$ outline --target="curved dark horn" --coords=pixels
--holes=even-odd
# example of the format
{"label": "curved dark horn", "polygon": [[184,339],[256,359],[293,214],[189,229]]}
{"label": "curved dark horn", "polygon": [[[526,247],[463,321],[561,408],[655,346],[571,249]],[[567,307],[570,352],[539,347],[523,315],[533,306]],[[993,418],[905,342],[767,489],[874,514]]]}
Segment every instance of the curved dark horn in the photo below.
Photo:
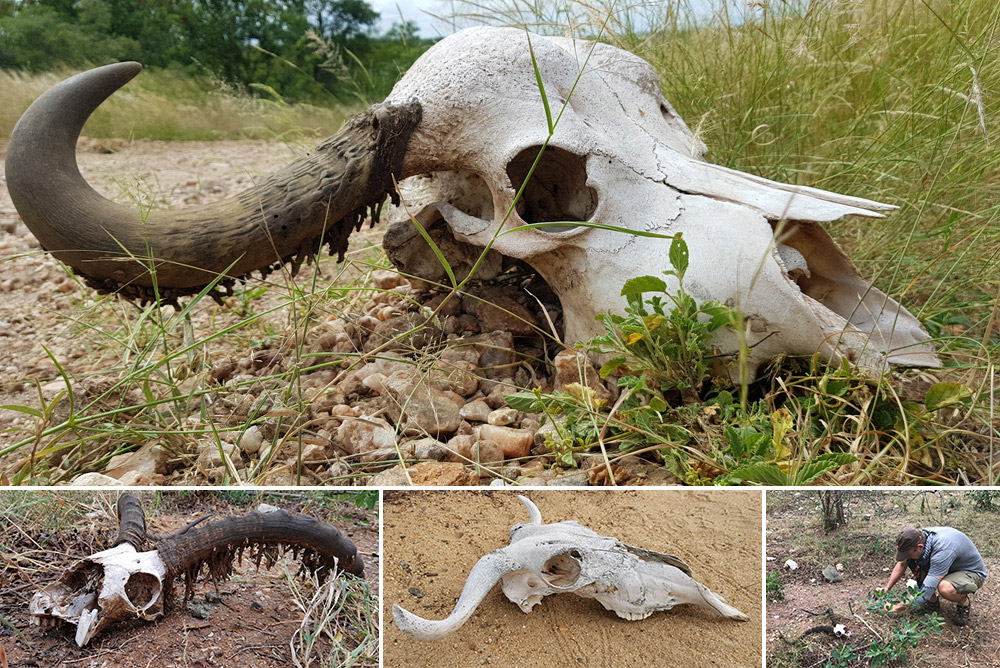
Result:
{"label": "curved dark horn", "polygon": [[117,511],[119,522],[119,533],[112,547],[116,547],[123,543],[129,543],[139,552],[144,551],[147,537],[146,526],[144,512],[138,499],[133,494],[125,493],[118,498]]}
{"label": "curved dark horn", "polygon": [[[253,512],[247,515],[219,520],[164,539],[156,546],[170,578],[186,574],[191,581],[203,564],[207,564],[212,577],[221,581],[231,572],[234,559],[240,558],[245,549],[254,554],[258,565],[264,556],[264,548],[289,548],[297,555],[301,554],[301,562],[306,570],[324,576],[333,572],[335,561],[338,569],[363,577],[364,565],[355,545],[332,526],[308,516],[279,510],[265,513]],[[267,558],[272,560],[275,555],[272,551]]]}
{"label": "curved dark horn", "polygon": [[267,271],[278,262],[291,261],[294,269],[327,242],[342,258],[350,231],[358,228],[370,208],[374,221],[387,194],[396,201],[392,175],[400,176],[408,139],[420,120],[421,106],[415,102],[404,105],[377,105],[351,118],[337,134],[322,142],[314,151],[230,200],[184,210],[143,212],[140,208],[115,204],[93,190],[80,174],[75,157],[76,141],[86,120],[99,104],[139,73],[141,65],[128,62],[99,67],[71,77],[42,94],[21,117],[11,136],[6,159],[7,186],[19,214],[44,248],[102,290],[119,290],[132,297],[151,298],[150,263],[155,266],[155,281],[161,297],[167,299],[196,292],[229,268],[224,285],[255,270]]}

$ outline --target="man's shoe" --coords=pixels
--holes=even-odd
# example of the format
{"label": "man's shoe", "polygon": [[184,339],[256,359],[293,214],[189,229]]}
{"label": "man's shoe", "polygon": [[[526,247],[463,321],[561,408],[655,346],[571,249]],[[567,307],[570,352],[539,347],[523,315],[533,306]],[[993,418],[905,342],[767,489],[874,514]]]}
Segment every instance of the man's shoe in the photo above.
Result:
{"label": "man's shoe", "polygon": [[929,601],[922,606],[921,611],[925,613],[938,613],[940,610],[940,600],[933,601]]}
{"label": "man's shoe", "polygon": [[953,621],[954,625],[959,626],[964,626],[968,624],[969,620],[971,605],[971,601],[966,605],[958,605],[956,608],[956,612]]}

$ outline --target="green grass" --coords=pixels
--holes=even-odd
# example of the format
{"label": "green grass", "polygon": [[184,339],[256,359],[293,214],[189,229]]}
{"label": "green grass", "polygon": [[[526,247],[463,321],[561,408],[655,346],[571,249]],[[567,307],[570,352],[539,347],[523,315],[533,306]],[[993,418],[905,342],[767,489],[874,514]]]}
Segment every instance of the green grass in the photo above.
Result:
{"label": "green grass", "polygon": [[[155,69],[145,71],[98,108],[85,127],[82,134],[95,138],[143,139],[173,141],[236,139],[275,139],[294,140],[332,135],[346,118],[362,108],[346,108],[333,103],[329,108],[305,104],[289,104],[276,97],[254,97],[207,78],[197,78],[171,70]],[[63,70],[38,74],[0,70],[0,98],[5,99],[0,111],[0,136],[9,136],[17,120],[32,101],[51,86],[74,74],[77,70]]]}
{"label": "green grass", "polygon": [[[782,362],[751,387],[733,388],[728,404],[710,383],[695,403],[672,405],[667,413],[687,434],[647,432],[648,442],[609,454],[669,452],[667,461],[686,482],[709,484],[725,475],[734,441],[717,414],[737,405],[746,415],[740,453],[753,436],[767,467],[754,482],[812,480],[847,484],[996,482],[1000,480],[1000,420],[990,399],[1000,348],[1000,146],[994,120],[999,116],[1000,67],[997,52],[1000,7],[990,0],[775,3],[749,12],[745,24],[718,18],[707,25],[692,22],[683,2],[658,16],[652,32],[635,33],[636,25],[588,5],[568,5],[588,22],[575,28],[578,35],[599,35],[648,59],[660,73],[663,91],[689,126],[710,148],[710,160],[765,177],[889,202],[901,208],[883,220],[847,219],[826,225],[866,279],[907,306],[932,332],[946,368],[940,371],[908,371],[874,382],[844,369],[807,361]],[[185,466],[195,466],[191,453],[196,442],[225,443],[266,420],[279,423],[271,442],[286,455],[303,450],[307,433],[316,428],[302,377],[324,367],[341,375],[359,356],[319,357],[308,352],[306,342],[320,323],[334,316],[356,317],[357,307],[375,294],[366,273],[385,262],[376,252],[345,273],[307,274],[290,283],[273,278],[238,295],[226,313],[200,302],[190,313],[212,313],[209,325],[155,307],[132,311],[104,299],[80,304],[71,326],[119,376],[114,386],[82,402],[67,393],[51,408],[32,408],[36,431],[5,450],[26,457],[13,482],[63,481],[83,470],[100,469],[114,455],[156,438]],[[134,93],[114,96],[87,128],[88,133],[177,139],[272,136],[331,131],[345,114],[242,98],[159,71],[139,76]],[[213,362],[235,350],[262,350],[277,342],[290,363],[280,370],[235,387],[272,408],[220,419],[215,407],[233,388],[220,388],[207,376]],[[23,78],[0,74],[0,93],[12,93],[0,119],[8,127],[27,102],[65,73]],[[214,482],[265,482],[279,461],[266,458],[247,470],[225,462]],[[941,382],[953,383],[964,396],[943,409],[926,400],[927,389]],[[587,413],[601,443],[615,410]],[[817,461],[844,462],[857,459],[815,477]],[[345,482],[364,473],[359,468],[339,479]],[[537,19],[566,21],[566,14]]]}

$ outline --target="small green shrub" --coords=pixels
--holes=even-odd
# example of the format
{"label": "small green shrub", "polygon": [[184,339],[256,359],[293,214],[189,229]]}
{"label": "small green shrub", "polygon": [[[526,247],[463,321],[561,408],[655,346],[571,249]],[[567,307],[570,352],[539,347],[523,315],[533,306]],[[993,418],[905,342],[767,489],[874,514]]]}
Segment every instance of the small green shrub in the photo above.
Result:
{"label": "small green shrub", "polygon": [[851,645],[840,644],[838,647],[831,650],[830,659],[824,664],[824,668],[848,668],[853,662],[857,661],[858,657],[854,647]]}
{"label": "small green shrub", "polygon": [[779,575],[774,572],[768,572],[766,578],[766,596],[768,601],[779,601],[784,599],[784,587]]}

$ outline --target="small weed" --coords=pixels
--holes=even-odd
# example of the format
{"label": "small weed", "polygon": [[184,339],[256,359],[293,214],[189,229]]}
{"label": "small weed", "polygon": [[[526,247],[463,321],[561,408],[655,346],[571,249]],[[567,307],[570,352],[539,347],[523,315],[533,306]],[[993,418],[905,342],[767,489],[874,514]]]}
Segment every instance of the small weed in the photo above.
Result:
{"label": "small weed", "polygon": [[766,596],[768,601],[778,601],[783,600],[785,596],[784,591],[784,586],[778,573],[774,572],[768,572],[766,578]]}

